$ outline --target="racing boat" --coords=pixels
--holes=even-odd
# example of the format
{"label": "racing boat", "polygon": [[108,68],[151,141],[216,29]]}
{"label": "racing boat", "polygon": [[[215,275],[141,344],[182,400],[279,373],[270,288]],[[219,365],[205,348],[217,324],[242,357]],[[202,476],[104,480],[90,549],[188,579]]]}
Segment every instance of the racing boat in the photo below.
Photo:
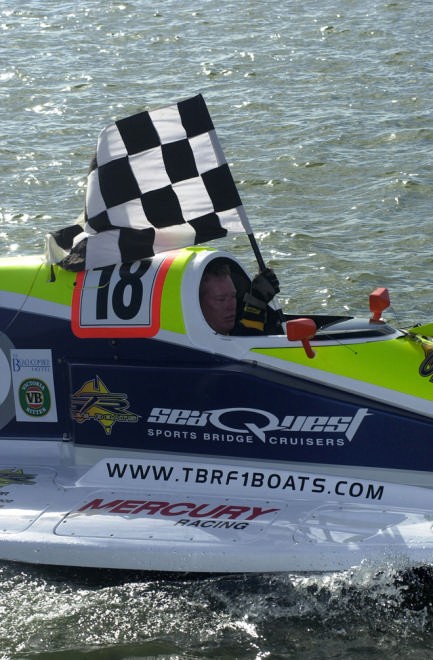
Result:
{"label": "racing boat", "polygon": [[[200,305],[200,285],[205,269],[213,262],[229,266],[239,302],[252,283],[242,264],[226,251],[207,246],[193,245],[167,249],[133,260],[68,268],[64,260],[35,256],[0,259],[0,559],[39,564],[192,573],[345,570],[366,560],[379,563],[391,559],[408,565],[432,563],[433,555],[433,339],[433,324],[397,330],[382,317],[390,301],[387,289],[379,288],[371,293],[364,317],[282,314],[281,329],[271,334],[245,335],[216,333],[207,322]],[[93,234],[87,232],[87,251]]]}

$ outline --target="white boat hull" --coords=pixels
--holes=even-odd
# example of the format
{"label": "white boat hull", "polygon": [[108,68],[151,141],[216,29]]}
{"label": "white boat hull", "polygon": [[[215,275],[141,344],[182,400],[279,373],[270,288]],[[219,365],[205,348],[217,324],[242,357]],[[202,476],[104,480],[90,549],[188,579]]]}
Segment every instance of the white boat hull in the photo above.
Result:
{"label": "white boat hull", "polygon": [[15,445],[20,451],[11,451],[11,444],[3,442],[0,497],[0,559],[54,565],[194,573],[225,572],[326,571],[345,570],[366,560],[380,563],[391,559],[406,564],[432,563],[433,554],[433,491],[427,487],[410,486],[322,472],[300,472],[274,465],[263,468],[259,463],[217,462],[155,454],[140,457],[128,454],[102,457],[92,465],[75,465],[69,461],[66,447],[56,443],[57,452],[53,450],[53,443],[33,443],[23,441]]}

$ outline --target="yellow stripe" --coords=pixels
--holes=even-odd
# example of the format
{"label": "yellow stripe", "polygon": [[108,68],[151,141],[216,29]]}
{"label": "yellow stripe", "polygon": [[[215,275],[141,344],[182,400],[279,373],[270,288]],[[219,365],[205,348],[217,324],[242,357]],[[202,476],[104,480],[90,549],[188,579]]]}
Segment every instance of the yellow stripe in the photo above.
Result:
{"label": "yellow stripe", "polygon": [[370,342],[359,344],[328,346],[318,343],[313,346],[317,356],[313,359],[309,359],[302,348],[293,347],[281,348],[254,348],[253,352],[281,360],[305,365],[312,369],[317,369],[337,375],[343,376],[358,380],[362,383],[368,383],[433,401],[433,383],[428,374],[424,376],[420,374],[420,368],[426,356],[421,343],[414,341],[409,335],[384,341]]}
{"label": "yellow stripe", "polygon": [[242,319],[240,322],[244,327],[257,329],[261,331],[265,330],[264,329],[264,323],[262,322],[249,320],[247,319]]}

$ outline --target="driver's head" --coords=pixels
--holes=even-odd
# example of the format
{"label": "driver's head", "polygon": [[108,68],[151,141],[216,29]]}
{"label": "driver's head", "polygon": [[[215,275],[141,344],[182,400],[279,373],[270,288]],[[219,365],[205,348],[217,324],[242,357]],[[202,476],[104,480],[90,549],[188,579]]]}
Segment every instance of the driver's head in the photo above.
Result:
{"label": "driver's head", "polygon": [[233,330],[236,319],[236,309],[237,305],[236,294],[236,289],[234,285],[230,274],[230,270],[227,264],[215,264],[211,263],[206,269],[201,281],[200,288],[200,303],[203,314],[207,322],[214,331],[221,334],[228,334]]}

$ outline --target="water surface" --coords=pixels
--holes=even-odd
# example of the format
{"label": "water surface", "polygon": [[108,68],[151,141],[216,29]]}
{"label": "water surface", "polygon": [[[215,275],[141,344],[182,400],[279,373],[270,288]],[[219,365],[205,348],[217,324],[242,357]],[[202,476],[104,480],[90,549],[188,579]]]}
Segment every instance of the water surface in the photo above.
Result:
{"label": "water surface", "polygon": [[[46,232],[71,224],[82,210],[86,176],[99,131],[112,120],[200,93],[204,94],[264,258],[279,274],[282,290],[281,303],[289,311],[367,314],[369,292],[378,286],[388,286],[392,301],[391,319],[401,325],[432,319],[431,273],[433,264],[431,228],[433,127],[432,45],[433,19],[430,3],[362,0],[221,1],[75,0],[3,0],[0,9],[0,114],[2,134],[0,149],[0,244],[2,256],[41,253]],[[429,574],[398,580],[399,566],[390,561],[386,566],[363,566],[346,573],[323,576],[279,575],[212,577],[197,579],[138,576],[93,575],[0,564],[0,658],[85,659],[154,658],[425,658],[433,645]],[[219,244],[237,255],[252,272],[257,268],[246,236],[239,236]]]}

